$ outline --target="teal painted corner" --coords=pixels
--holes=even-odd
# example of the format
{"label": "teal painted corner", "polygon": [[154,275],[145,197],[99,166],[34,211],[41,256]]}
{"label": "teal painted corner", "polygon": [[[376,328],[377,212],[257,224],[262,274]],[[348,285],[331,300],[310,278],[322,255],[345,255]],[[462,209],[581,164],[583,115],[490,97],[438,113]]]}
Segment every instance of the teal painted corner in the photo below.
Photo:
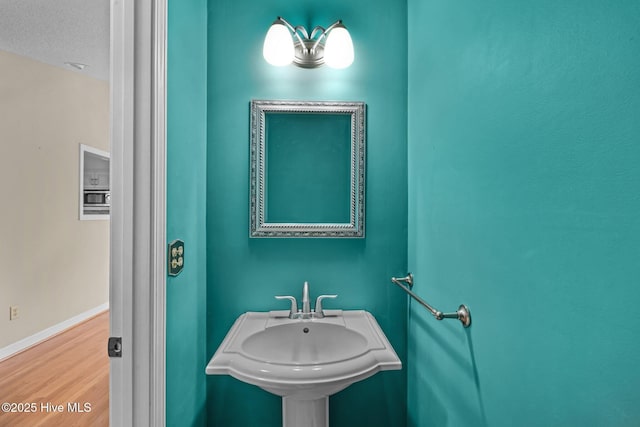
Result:
{"label": "teal painted corner", "polygon": [[[279,426],[279,398],[228,377],[203,377],[204,366],[237,316],[245,311],[274,309],[276,294],[299,294],[303,280],[310,280],[312,293],[339,293],[335,307],[369,309],[375,316],[405,363],[403,372],[384,372],[331,397],[331,425],[414,426],[510,426],[639,425],[640,421],[638,382],[640,316],[631,310],[612,317],[640,295],[632,279],[640,276],[636,253],[640,234],[640,200],[637,195],[640,126],[638,2],[541,2],[524,5],[498,0],[489,3],[425,1],[325,2],[245,1],[179,3],[173,0],[169,24],[185,35],[168,40],[178,54],[169,61],[169,170],[171,175],[198,184],[182,194],[177,180],[168,185],[168,238],[180,237],[198,254],[190,269],[167,283],[167,336],[168,426],[189,418],[192,425]],[[252,98],[360,100],[368,105],[367,200],[367,238],[363,240],[248,239],[248,103]],[[304,25],[326,25],[338,17],[343,17],[355,40],[356,62],[346,71],[267,67],[261,57],[261,39],[277,14]],[[407,311],[405,295],[388,281],[410,269],[416,276],[415,292],[442,310],[468,303],[475,321],[467,331],[454,321],[438,322],[413,302]],[[187,228],[179,221],[178,203],[186,203],[192,224]],[[186,341],[195,347],[180,351]]]}

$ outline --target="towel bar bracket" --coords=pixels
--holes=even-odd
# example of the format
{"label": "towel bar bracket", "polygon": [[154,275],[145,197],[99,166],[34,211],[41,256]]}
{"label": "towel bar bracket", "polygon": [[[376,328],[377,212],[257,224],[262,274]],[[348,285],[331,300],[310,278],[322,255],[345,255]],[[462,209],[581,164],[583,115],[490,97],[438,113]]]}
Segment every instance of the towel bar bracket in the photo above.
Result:
{"label": "towel bar bracket", "polygon": [[459,306],[457,311],[449,313],[444,313],[434,308],[423,300],[411,290],[414,282],[413,274],[408,273],[407,276],[400,278],[392,277],[391,281],[402,289],[424,307],[438,320],[447,319],[457,319],[461,321],[463,327],[468,328],[471,324],[471,316],[470,311],[466,305],[462,304]]}

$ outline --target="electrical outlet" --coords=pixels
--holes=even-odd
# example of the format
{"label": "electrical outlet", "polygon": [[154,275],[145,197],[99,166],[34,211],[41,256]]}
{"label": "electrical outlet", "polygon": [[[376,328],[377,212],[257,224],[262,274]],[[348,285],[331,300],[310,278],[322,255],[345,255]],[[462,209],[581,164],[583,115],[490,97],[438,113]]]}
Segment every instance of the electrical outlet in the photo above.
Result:
{"label": "electrical outlet", "polygon": [[176,276],[182,271],[184,264],[184,241],[177,239],[168,244],[168,250],[168,272],[169,276]]}
{"label": "electrical outlet", "polygon": [[15,320],[19,317],[19,313],[18,306],[10,306],[10,319],[8,320]]}

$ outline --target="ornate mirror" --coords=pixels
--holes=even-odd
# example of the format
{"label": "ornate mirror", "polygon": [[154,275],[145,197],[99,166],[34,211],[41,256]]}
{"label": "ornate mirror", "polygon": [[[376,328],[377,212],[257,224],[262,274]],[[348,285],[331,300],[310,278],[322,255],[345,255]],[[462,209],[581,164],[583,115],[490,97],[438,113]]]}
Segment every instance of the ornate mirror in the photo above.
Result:
{"label": "ornate mirror", "polygon": [[360,102],[289,101],[253,100],[251,104],[251,118],[250,152],[251,162],[250,193],[250,237],[328,237],[359,238],[364,237],[365,191],[365,104]]}

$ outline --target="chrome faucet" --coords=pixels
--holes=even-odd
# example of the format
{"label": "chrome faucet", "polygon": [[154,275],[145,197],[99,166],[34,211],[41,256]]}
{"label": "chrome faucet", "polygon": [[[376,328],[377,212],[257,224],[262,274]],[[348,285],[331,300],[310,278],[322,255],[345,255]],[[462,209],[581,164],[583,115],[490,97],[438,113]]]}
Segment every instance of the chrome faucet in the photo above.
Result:
{"label": "chrome faucet", "polygon": [[309,285],[307,281],[305,281],[303,285],[302,304],[302,314],[309,314],[311,313],[309,297]]}
{"label": "chrome faucet", "polygon": [[290,301],[291,307],[289,313],[289,318],[294,319],[301,319],[322,318],[326,316],[322,307],[322,300],[328,298],[336,298],[338,295],[321,295],[317,297],[316,302],[315,309],[311,311],[309,292],[309,285],[306,280],[303,285],[302,306],[302,310],[298,309],[296,298],[292,296],[275,296],[276,299],[283,300],[285,299]]}

